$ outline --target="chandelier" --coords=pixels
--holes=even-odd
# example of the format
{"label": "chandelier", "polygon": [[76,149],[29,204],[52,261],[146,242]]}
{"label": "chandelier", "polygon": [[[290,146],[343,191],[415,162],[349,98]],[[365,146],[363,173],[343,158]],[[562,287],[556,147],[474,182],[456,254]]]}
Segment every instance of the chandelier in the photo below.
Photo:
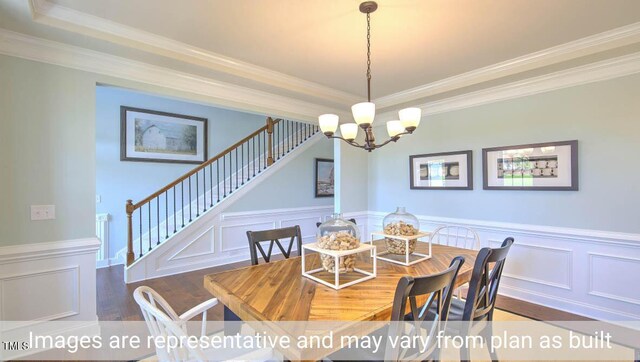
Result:
{"label": "chandelier", "polygon": [[[360,4],[359,8],[360,12],[366,14],[367,22],[367,102],[355,103],[351,108],[355,123],[346,123],[340,125],[340,136],[334,135],[338,127],[339,121],[338,115],[332,114],[324,114],[319,116],[319,125],[323,133],[329,138],[334,138],[341,139],[355,147],[361,148],[370,152],[375,149],[382,147],[391,142],[396,142],[401,136],[413,133],[418,126],[421,118],[421,109],[416,107],[403,109],[399,111],[399,120],[387,121],[387,131],[390,138],[381,144],[376,144],[372,126],[375,115],[375,104],[371,102],[371,56],[370,33],[370,16],[378,7],[377,3],[373,1],[367,1]],[[362,128],[365,133],[365,137],[364,144],[361,145],[355,141],[358,133],[358,128]]]}

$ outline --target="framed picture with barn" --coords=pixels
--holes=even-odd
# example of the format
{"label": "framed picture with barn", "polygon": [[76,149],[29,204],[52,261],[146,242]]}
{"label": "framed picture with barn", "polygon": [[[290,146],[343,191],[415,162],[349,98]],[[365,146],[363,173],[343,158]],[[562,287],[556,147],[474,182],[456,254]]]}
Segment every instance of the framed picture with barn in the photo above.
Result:
{"label": "framed picture with barn", "polygon": [[334,197],[334,160],[330,159],[315,158],[315,197]]}
{"label": "framed picture with barn", "polygon": [[199,117],[121,106],[121,161],[181,163],[199,164],[207,160],[207,119]]}
{"label": "framed picture with barn", "polygon": [[410,167],[410,189],[431,190],[473,190],[472,155],[472,150],[463,151],[436,153],[429,154],[413,155],[409,157]]}

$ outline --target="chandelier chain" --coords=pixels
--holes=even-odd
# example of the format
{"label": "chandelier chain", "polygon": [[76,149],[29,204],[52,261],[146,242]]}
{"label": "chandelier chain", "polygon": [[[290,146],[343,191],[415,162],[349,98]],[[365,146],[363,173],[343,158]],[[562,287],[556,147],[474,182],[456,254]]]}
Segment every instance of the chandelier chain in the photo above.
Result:
{"label": "chandelier chain", "polygon": [[367,19],[367,75],[366,73],[367,79],[367,83],[368,101],[371,102],[371,54],[370,31],[370,13],[366,13]]}

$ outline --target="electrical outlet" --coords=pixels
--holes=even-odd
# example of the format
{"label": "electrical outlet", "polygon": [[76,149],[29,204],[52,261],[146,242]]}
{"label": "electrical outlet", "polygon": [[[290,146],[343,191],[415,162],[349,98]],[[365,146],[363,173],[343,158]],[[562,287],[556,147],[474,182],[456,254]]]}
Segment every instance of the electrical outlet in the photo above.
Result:
{"label": "electrical outlet", "polygon": [[31,205],[31,221],[42,220],[51,220],[55,219],[55,205]]}

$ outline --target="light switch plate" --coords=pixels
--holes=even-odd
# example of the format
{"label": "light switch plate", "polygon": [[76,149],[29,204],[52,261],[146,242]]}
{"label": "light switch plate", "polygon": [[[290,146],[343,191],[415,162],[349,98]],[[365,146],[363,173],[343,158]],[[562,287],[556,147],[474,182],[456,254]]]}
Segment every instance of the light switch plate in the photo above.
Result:
{"label": "light switch plate", "polygon": [[31,221],[42,220],[51,220],[55,219],[55,205],[31,205]]}

